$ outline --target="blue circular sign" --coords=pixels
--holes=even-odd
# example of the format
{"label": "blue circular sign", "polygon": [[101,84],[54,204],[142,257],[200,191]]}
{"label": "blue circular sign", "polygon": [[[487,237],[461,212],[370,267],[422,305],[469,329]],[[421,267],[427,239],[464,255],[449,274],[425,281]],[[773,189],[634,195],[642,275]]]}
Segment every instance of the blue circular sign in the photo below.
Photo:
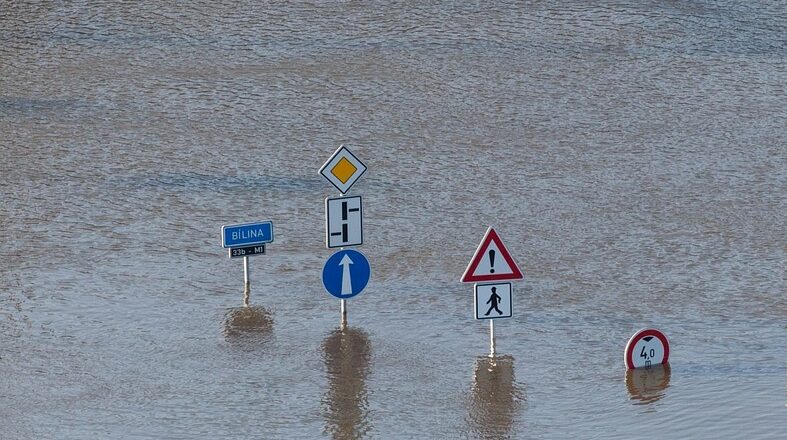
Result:
{"label": "blue circular sign", "polygon": [[359,294],[366,286],[370,278],[370,266],[365,256],[359,252],[354,250],[342,250],[333,254],[326,262],[323,269],[322,279],[325,289],[332,295],[341,299],[345,299],[353,297]]}

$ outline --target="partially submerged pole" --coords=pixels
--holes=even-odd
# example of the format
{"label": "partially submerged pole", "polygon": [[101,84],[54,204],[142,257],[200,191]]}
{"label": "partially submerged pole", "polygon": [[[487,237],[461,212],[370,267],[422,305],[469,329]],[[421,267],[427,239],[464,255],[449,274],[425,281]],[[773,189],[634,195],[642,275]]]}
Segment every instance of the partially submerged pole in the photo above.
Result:
{"label": "partially submerged pole", "polygon": [[249,306],[250,294],[249,266],[249,261],[248,256],[244,256],[243,260],[244,270],[244,298],[243,300],[245,308]]}
{"label": "partially submerged pole", "polygon": [[340,326],[341,330],[345,330],[347,326],[347,313],[346,302],[345,298],[340,300],[341,304],[341,317]]}
{"label": "partially submerged pole", "polygon": [[[340,322],[340,329],[345,330],[347,326],[347,308],[345,299],[341,299],[340,302],[341,317]],[[340,191],[340,197],[344,197],[345,193],[342,191]],[[345,249],[344,247],[340,247],[340,251]]]}
{"label": "partially submerged pole", "polygon": [[489,357],[491,358],[495,357],[496,348],[495,345],[494,324],[494,320],[489,320],[490,324],[490,353]]}

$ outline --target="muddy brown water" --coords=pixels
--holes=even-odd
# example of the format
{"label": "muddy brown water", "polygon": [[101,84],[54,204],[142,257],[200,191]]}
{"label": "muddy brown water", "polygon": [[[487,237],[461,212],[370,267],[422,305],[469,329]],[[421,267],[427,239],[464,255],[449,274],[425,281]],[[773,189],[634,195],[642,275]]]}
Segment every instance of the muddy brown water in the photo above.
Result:
{"label": "muddy brown water", "polygon": [[[392,438],[726,438],[773,439],[787,432],[787,296],[785,285],[787,170],[787,14],[782,1],[454,2],[4,2],[0,11],[0,439]],[[338,332],[339,303],[323,291],[319,274],[330,252],[324,248],[324,198],[337,193],[316,171],[342,142],[370,168],[349,193],[364,196],[364,252],[371,262],[372,280],[364,293],[348,301],[350,330]],[[473,319],[472,286],[457,282],[488,225],[494,225],[526,274],[513,288],[514,318],[496,323],[499,359],[488,360],[487,325]],[[277,240],[251,262],[253,310],[242,310],[242,264],[220,249],[220,225],[272,219]],[[626,374],[622,357],[627,338],[646,325],[662,329],[673,341],[670,368]]]}

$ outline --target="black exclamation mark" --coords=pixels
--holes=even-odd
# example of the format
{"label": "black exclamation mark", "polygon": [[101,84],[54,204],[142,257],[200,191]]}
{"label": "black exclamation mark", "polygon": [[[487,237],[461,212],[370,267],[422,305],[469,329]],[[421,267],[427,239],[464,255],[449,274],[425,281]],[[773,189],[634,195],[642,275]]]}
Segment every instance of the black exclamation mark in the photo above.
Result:
{"label": "black exclamation mark", "polygon": [[490,261],[490,273],[494,273],[495,272],[494,268],[495,254],[495,250],[489,250],[488,253]]}

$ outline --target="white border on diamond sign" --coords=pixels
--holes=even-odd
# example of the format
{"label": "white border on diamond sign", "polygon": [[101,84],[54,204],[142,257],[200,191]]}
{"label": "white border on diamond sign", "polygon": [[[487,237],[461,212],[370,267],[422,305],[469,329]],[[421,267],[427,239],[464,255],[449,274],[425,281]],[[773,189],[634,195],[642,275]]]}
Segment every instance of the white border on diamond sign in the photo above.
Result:
{"label": "white border on diamond sign", "polygon": [[[504,319],[512,318],[513,314],[513,300],[512,283],[474,283],[474,315],[477,320]],[[506,316],[482,317],[478,316],[478,286],[502,286],[507,284],[508,288],[508,292],[509,308],[510,314]]]}
{"label": "white border on diamond sign", "polygon": [[[326,232],[326,247],[330,249],[333,248],[343,247],[358,246],[363,244],[363,202],[361,196],[344,196],[340,197],[327,197],[325,200]],[[358,226],[360,230],[360,242],[351,242],[330,246],[331,241],[330,238],[332,227],[330,220],[329,210],[328,206],[330,201],[352,199],[354,199],[357,198],[359,202],[359,213],[358,217],[359,219]]]}
{"label": "white border on diamond sign", "polygon": [[[367,168],[351,151],[342,145],[341,145],[328,160],[323,165],[318,172],[338,189],[342,194],[347,193],[359,178],[363,175]],[[333,175],[330,171],[342,158],[346,158],[357,170],[346,183],[342,183],[337,177]]]}

